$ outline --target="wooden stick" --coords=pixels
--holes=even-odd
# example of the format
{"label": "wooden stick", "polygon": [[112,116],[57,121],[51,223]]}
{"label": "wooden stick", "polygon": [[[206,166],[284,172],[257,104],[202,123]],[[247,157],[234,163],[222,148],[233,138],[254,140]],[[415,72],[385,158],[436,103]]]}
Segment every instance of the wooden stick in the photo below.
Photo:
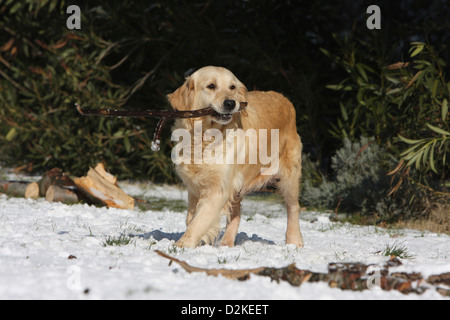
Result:
{"label": "wooden stick", "polygon": [[208,269],[196,267],[190,265],[185,262],[178,259],[172,257],[158,250],[154,251],[161,256],[170,260],[178,264],[189,273],[196,272],[204,272],[208,275],[215,276],[221,275],[230,279],[247,279],[250,274],[257,274],[265,269],[265,267],[262,267],[250,269],[237,270],[223,269]]}
{"label": "wooden stick", "polygon": [[[76,105],[77,111],[84,116],[91,116],[120,117],[159,117],[160,119],[157,125],[151,145],[151,149],[154,151],[159,151],[161,139],[160,137],[163,127],[168,119],[187,118],[194,118],[218,114],[212,107],[195,110],[171,110],[173,111],[165,110],[127,110],[105,109],[90,109],[82,108],[77,102]],[[245,110],[247,106],[248,102],[241,102],[238,112]]]}
{"label": "wooden stick", "polygon": [[160,138],[163,127],[167,121],[167,119],[166,117],[162,117],[158,122],[157,126],[154,133],[153,139],[151,143],[151,149],[156,152],[160,150],[160,146],[161,138]]}
{"label": "wooden stick", "polygon": [[[153,117],[170,119],[183,118],[193,118],[200,117],[217,114],[217,112],[211,107],[195,110],[128,110],[106,109],[94,109],[82,108],[77,102],[76,105],[77,110],[81,115],[86,116],[91,116],[120,117]],[[241,102],[238,112],[243,111],[247,106],[247,102]]]}

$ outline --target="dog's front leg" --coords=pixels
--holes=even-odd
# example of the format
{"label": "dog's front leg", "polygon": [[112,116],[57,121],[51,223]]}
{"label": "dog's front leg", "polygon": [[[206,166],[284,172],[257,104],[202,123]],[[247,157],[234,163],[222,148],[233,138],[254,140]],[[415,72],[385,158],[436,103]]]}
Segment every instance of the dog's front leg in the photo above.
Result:
{"label": "dog's front leg", "polygon": [[189,226],[195,215],[197,207],[198,201],[198,197],[191,192],[188,191],[188,208],[186,222],[186,226]]}
{"label": "dog's front leg", "polygon": [[197,209],[195,215],[189,224],[185,233],[176,243],[177,246],[182,247],[196,247],[204,236],[208,236],[209,238],[213,238],[218,234],[220,227],[220,212],[228,198],[229,197],[222,192],[217,192],[211,191],[205,196],[200,198],[197,205]]}
{"label": "dog's front leg", "polygon": [[241,217],[240,206],[241,199],[238,198],[238,199],[232,202],[230,208],[230,214],[226,229],[221,241],[221,245],[224,246],[233,247],[238,230],[240,222]]}

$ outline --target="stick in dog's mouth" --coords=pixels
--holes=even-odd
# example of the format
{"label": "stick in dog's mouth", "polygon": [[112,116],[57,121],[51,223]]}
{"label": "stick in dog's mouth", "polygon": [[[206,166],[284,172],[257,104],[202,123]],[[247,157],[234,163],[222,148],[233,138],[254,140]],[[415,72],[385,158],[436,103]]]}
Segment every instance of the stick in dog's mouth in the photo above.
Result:
{"label": "stick in dog's mouth", "polygon": [[[94,109],[82,108],[77,102],[76,105],[77,111],[84,116],[95,116],[93,115],[111,117],[159,117],[160,119],[157,125],[151,145],[151,149],[154,151],[160,151],[160,136],[164,125],[168,119],[185,118],[196,118],[210,115],[225,121],[231,119],[232,114],[220,114],[211,107],[195,110],[190,110],[186,111],[176,110],[168,111],[170,110],[126,110],[104,109]],[[237,112],[245,110],[247,106],[247,102],[240,102],[240,106]]]}

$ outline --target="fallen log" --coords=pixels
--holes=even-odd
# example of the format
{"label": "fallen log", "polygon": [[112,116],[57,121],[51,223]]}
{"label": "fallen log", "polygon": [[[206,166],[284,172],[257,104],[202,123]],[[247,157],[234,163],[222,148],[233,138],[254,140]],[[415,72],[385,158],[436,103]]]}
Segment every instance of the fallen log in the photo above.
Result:
{"label": "fallen log", "polygon": [[47,201],[52,202],[60,202],[66,204],[74,204],[79,202],[80,198],[75,191],[72,190],[64,187],[61,187],[56,185],[52,185],[47,189],[45,197]]}
{"label": "fallen log", "polygon": [[154,204],[149,201],[141,199],[135,199],[127,194],[118,187],[118,182],[116,177],[108,172],[102,163],[98,163],[95,168],[91,168],[88,172],[87,176],[73,180],[59,168],[55,168],[46,172],[38,182],[24,181],[10,181],[0,180],[0,192],[7,194],[11,196],[30,198],[36,199],[39,195],[44,197],[48,202],[60,202],[66,204],[75,204],[83,201],[88,203],[103,206],[130,209],[139,208],[146,211],[154,209]]}
{"label": "fallen log", "polygon": [[[60,202],[66,204],[73,204],[81,202],[79,201],[87,200],[88,203],[93,201],[82,194],[84,193],[78,191],[77,187],[60,187],[55,185],[51,185],[47,190],[45,197],[47,201],[52,202]],[[145,211],[153,210],[155,205],[146,200],[140,199],[134,199],[134,208],[138,208]],[[96,204],[101,204],[100,201],[94,200],[93,202]]]}
{"label": "fallen log", "polygon": [[133,209],[134,207],[135,200],[124,192],[116,185],[107,180],[103,175],[94,169],[90,168],[86,176],[74,179],[75,186],[92,202],[104,206],[125,209]]}
{"label": "fallen log", "polygon": [[36,182],[20,181],[10,181],[0,180],[0,191],[10,196],[18,197],[22,197],[36,199],[39,195],[39,186]]}

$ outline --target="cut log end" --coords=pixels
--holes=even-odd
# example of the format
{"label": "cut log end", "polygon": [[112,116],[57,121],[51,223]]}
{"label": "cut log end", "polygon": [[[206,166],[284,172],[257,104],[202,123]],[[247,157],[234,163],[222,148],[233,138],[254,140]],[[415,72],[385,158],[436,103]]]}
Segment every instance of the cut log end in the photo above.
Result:
{"label": "cut log end", "polygon": [[39,187],[38,183],[34,182],[29,184],[28,185],[25,189],[25,192],[24,197],[26,198],[30,198],[34,199],[38,198],[39,194]]}

